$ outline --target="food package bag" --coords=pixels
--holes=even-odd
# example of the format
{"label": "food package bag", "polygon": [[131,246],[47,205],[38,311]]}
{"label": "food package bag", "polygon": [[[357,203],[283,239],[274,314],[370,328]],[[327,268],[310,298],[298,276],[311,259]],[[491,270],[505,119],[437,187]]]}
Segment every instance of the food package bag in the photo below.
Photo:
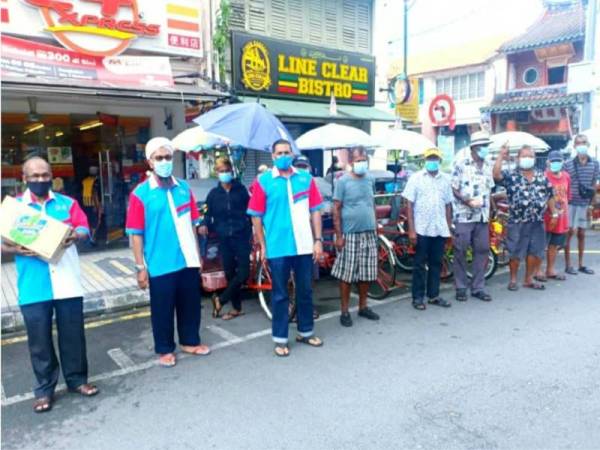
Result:
{"label": "food package bag", "polygon": [[35,253],[42,259],[48,262],[55,263],[62,257],[65,249],[63,244],[70,233],[70,227],[65,223],[50,217],[8,195],[2,202],[0,214],[0,234],[3,239],[14,244],[20,245]]}

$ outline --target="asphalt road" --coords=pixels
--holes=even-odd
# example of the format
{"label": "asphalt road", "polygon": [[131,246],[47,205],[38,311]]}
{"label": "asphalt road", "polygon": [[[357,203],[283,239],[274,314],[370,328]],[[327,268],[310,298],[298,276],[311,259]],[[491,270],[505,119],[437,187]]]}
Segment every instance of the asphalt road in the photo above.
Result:
{"label": "asphalt road", "polygon": [[507,274],[498,274],[489,285],[494,301],[488,304],[473,299],[446,310],[430,306],[424,313],[413,310],[404,292],[396,292],[384,302],[372,302],[383,318],[378,324],[355,318],[353,329],[339,326],[335,285],[332,281],[320,282],[316,295],[322,316],[316,328],[326,345],[319,350],[295,344],[288,359],[273,356],[268,322],[252,299],[245,302],[247,316],[228,322],[204,317],[202,339],[215,349],[209,357],[182,357],[173,370],[156,367],[146,310],[92,324],[87,333],[91,374],[103,392],[92,400],[60,392],[52,412],[38,416],[31,411],[30,389],[32,380],[26,345],[22,338],[4,339],[2,349],[2,446],[6,449],[277,449],[370,449],[381,448],[506,449],[600,448],[600,235],[595,233],[589,244],[588,264],[598,275],[570,277],[566,282],[549,282],[545,292],[522,289],[514,293],[506,290]]}

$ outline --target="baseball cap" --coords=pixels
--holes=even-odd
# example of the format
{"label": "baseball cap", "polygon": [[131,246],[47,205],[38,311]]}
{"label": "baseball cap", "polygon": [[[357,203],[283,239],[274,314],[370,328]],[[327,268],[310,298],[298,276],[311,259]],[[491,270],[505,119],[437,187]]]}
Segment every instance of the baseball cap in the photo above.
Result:
{"label": "baseball cap", "polygon": [[162,147],[170,151],[172,155],[174,151],[174,147],[170,139],[163,137],[155,137],[148,141],[145,147],[145,153],[146,159],[150,159],[153,153]]}
{"label": "baseball cap", "polygon": [[442,159],[442,155],[441,151],[437,148],[435,146],[424,151],[423,157],[426,159],[427,158],[432,156],[436,156],[441,159]]}
{"label": "baseball cap", "polygon": [[548,161],[563,161],[563,157],[561,153],[559,151],[553,150],[555,151],[550,151],[548,155]]}
{"label": "baseball cap", "polygon": [[296,167],[309,167],[310,165],[310,160],[304,155],[299,155],[294,158],[292,166]]}

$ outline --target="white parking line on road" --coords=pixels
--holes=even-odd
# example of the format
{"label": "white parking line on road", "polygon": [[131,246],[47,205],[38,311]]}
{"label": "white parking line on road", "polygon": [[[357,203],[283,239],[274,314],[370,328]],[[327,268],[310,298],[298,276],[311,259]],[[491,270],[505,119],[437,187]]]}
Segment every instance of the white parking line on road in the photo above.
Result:
{"label": "white parking line on road", "polygon": [[229,342],[233,344],[242,342],[242,338],[234,334],[223,328],[216,325],[210,325],[205,328],[223,339],[227,342]]}
{"label": "white parking line on road", "polygon": [[121,348],[114,348],[107,351],[107,353],[114,362],[122,369],[126,369],[135,366],[135,364],[131,358],[127,355],[125,353]]}
{"label": "white parking line on road", "polygon": [[4,402],[7,400],[4,389],[3,384],[0,383],[0,393],[1,401]]}
{"label": "white parking line on road", "polygon": [[[227,334],[228,338],[222,337],[226,340],[210,347],[213,351],[242,343],[271,334],[271,328],[268,328],[242,336],[237,336],[222,328],[217,326],[211,325],[206,328],[216,334],[220,333]],[[143,363],[137,364],[116,370],[103,373],[90,378],[88,382],[95,382],[113,378],[152,368],[158,364],[158,358],[153,358]],[[7,406],[34,399],[33,393],[26,393],[17,395],[7,398],[2,397],[2,406]],[[387,304],[405,299],[411,297],[410,292],[396,296],[392,296],[384,300],[371,302],[371,306],[375,308]],[[333,311],[320,316],[316,321],[323,321],[340,315],[339,311]],[[192,355],[178,353],[177,358],[179,360],[186,359]],[[61,384],[56,387],[56,392],[60,392],[66,390],[65,384]],[[352,312],[356,311],[358,307],[349,308]],[[130,358],[123,353],[128,360]]]}

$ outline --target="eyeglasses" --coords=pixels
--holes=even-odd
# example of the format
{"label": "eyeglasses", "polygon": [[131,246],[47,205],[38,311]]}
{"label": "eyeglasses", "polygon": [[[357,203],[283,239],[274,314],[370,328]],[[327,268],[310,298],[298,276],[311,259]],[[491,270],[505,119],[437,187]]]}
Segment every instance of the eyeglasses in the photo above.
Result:
{"label": "eyeglasses", "polygon": [[153,157],[154,161],[155,161],[159,162],[164,160],[167,161],[171,161],[173,157],[171,156],[173,155],[167,155],[163,156],[157,156]]}

